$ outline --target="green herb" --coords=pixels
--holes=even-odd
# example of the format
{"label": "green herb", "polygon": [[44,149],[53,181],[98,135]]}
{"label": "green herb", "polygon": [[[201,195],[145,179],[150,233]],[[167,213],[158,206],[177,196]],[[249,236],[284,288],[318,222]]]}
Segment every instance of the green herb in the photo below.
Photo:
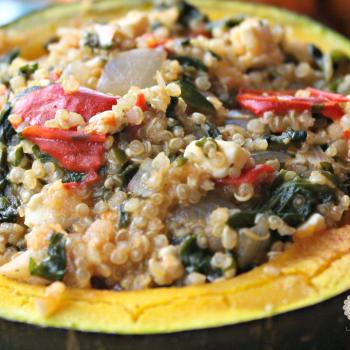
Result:
{"label": "green herb", "polygon": [[124,228],[129,226],[131,220],[129,216],[128,212],[125,211],[124,205],[120,205],[119,208],[119,216],[118,227],[120,228]]}
{"label": "green herb", "polygon": [[56,162],[54,158],[53,158],[48,154],[40,151],[40,149],[37,145],[33,145],[32,150],[34,157],[44,163],[49,162],[57,163]]}
{"label": "green herb", "polygon": [[61,233],[53,233],[50,238],[50,241],[47,252],[48,256],[44,259],[39,264],[35,262],[35,260],[31,258],[29,264],[29,270],[31,275],[38,276],[46,279],[52,281],[61,281],[63,278],[66,271],[67,258],[66,256],[65,247],[66,241],[65,236]]}
{"label": "green herb", "polygon": [[126,187],[129,183],[138,170],[139,169],[139,165],[135,163],[126,163],[123,167],[119,175],[121,176],[122,184],[123,187]]}
{"label": "green herb", "polygon": [[222,59],[222,57],[213,51],[211,50],[209,50],[210,54],[219,61],[223,60]]}
{"label": "green herb", "polygon": [[15,166],[19,166],[24,157],[23,147],[17,147],[15,151],[14,164]]}
{"label": "green herb", "polygon": [[0,64],[7,64],[7,65],[11,64],[13,60],[19,56],[20,52],[20,50],[18,49],[13,49],[0,57]]}
{"label": "green herb", "polygon": [[328,162],[320,162],[320,166],[321,170],[323,170],[331,173],[334,174],[334,170],[332,164]]}
{"label": "green herb", "polygon": [[113,150],[114,155],[119,165],[122,166],[126,163],[128,159],[127,156],[123,150],[121,149],[116,145],[114,145],[112,150]]}
{"label": "green herb", "polygon": [[243,15],[239,16],[238,16],[231,18],[230,18],[224,21],[224,26],[229,29],[233,28],[233,27],[237,26],[242,23],[245,19],[246,17]]}
{"label": "green herb", "polygon": [[185,56],[175,56],[171,59],[177,60],[182,66],[187,67],[193,67],[199,70],[206,71],[208,71],[208,67],[205,65],[199,60],[191,57]]}
{"label": "green herb", "polygon": [[97,34],[92,32],[85,32],[83,35],[82,41],[82,45],[85,46],[92,48],[90,49],[95,49],[100,47],[99,39]]}
{"label": "green herb", "polygon": [[287,182],[281,183],[281,179],[277,178],[278,184],[273,186],[273,190],[270,194],[269,198],[261,209],[264,211],[270,211],[279,216],[288,224],[295,227],[304,222],[316,209],[317,205],[324,203],[335,202],[336,198],[335,191],[326,185],[314,184],[305,179],[297,178]]}
{"label": "green herb", "polygon": [[19,202],[15,196],[11,195],[7,196],[0,196],[0,221],[1,223],[6,222],[16,222],[18,214],[18,212]]}
{"label": "green herb", "polygon": [[166,112],[166,116],[167,118],[171,118],[176,119],[176,109],[178,102],[179,99],[176,97],[171,97],[170,100],[170,102],[167,108]]}
{"label": "green herb", "polygon": [[215,115],[216,113],[215,107],[197,90],[193,84],[184,80],[178,82],[181,89],[181,96],[189,107],[194,111],[202,113],[206,115]]}
{"label": "green herb", "polygon": [[256,212],[251,212],[242,211],[234,213],[230,216],[227,222],[227,223],[230,227],[234,229],[247,228],[254,226],[255,222],[255,220]]}
{"label": "green herb", "polygon": [[8,117],[10,114],[12,109],[10,105],[6,104],[3,108],[0,114],[0,142],[5,143],[3,144],[8,144],[9,142],[16,133],[9,121]]}
{"label": "green herb", "polygon": [[34,63],[32,64],[28,64],[23,66],[19,68],[19,74],[23,76],[27,79],[37,70],[39,66],[38,63]]}
{"label": "green herb", "polygon": [[206,137],[216,138],[221,135],[220,131],[219,130],[214,124],[210,122],[206,122],[206,123],[202,125],[202,129]]}
{"label": "green herb", "polygon": [[66,169],[64,171],[64,174],[62,178],[62,183],[66,183],[75,182],[79,183],[83,181],[87,173],[79,172],[70,171]]}
{"label": "green herb", "polygon": [[288,148],[291,146],[296,147],[300,147],[303,142],[305,142],[305,141],[307,137],[307,133],[304,131],[296,131],[292,129],[289,129],[279,135],[268,135],[264,136],[264,139],[266,139],[268,143],[268,149],[276,151],[289,149]]}
{"label": "green herb", "polygon": [[314,113],[322,113],[322,112],[324,109],[324,105],[322,104],[314,104],[311,108],[311,112]]}
{"label": "green herb", "polygon": [[109,50],[113,48],[113,42],[110,43],[106,45],[101,45],[99,38],[97,34],[92,32],[85,32],[82,39],[82,45],[88,47],[89,47],[92,49],[102,49]]}
{"label": "green herb", "polygon": [[186,29],[190,28],[190,25],[193,20],[201,20],[205,22],[209,21],[208,20],[207,17],[200,12],[198,8],[190,4],[185,1],[180,1],[177,6],[178,6],[179,14],[177,21],[180,24]]}
{"label": "green herb", "polygon": [[188,159],[183,156],[178,156],[178,158],[177,156],[173,162],[174,166],[177,167],[183,166],[183,165],[187,163]]}
{"label": "green herb", "polygon": [[311,56],[316,64],[319,68],[323,68],[323,60],[324,56],[323,53],[320,48],[319,48],[313,44],[310,44],[309,47],[309,51]]}
{"label": "green herb", "polygon": [[206,275],[209,280],[213,280],[217,278],[222,276],[223,272],[221,269],[216,269],[212,268],[210,263],[213,253],[208,250],[199,248],[196,242],[196,238],[193,236],[188,236],[182,241],[180,248],[180,254],[181,260],[186,269],[188,273],[194,272],[198,272]]}

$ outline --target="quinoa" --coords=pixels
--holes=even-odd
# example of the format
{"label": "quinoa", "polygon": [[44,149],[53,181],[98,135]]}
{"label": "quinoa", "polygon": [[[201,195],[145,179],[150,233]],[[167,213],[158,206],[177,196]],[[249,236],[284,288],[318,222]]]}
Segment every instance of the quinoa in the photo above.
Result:
{"label": "quinoa", "polygon": [[[342,225],[350,204],[349,192],[350,122],[348,93],[350,61],[333,62],[329,53],[315,54],[313,43],[302,43],[286,35],[284,28],[259,18],[250,18],[231,19],[211,22],[194,7],[190,16],[181,15],[181,5],[167,5],[154,8],[148,12],[134,11],[122,18],[103,24],[94,23],[78,28],[59,28],[56,40],[49,45],[47,54],[32,62],[18,56],[1,69],[0,86],[2,117],[0,123],[0,274],[29,283],[49,285],[46,299],[38,301],[39,310],[52,300],[59,300],[66,287],[130,290],[164,286],[196,285],[230,278],[278,256],[292,244],[295,238],[313,235],[322,230]],[[271,99],[275,104],[277,97],[286,100],[305,99],[314,104],[301,109],[292,103],[289,108],[273,108],[257,112],[247,100]],[[56,93],[56,99],[50,101],[41,93],[47,89]],[[312,96],[316,93],[311,88],[319,93],[332,91],[343,95]],[[331,105],[329,114],[322,103]],[[266,274],[273,275],[279,272],[268,270]]]}

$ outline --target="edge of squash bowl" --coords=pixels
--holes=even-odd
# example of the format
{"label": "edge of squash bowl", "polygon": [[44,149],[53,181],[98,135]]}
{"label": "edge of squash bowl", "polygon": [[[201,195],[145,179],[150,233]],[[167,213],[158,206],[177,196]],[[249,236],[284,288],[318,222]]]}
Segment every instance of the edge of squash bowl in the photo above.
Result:
{"label": "edge of squash bowl", "polygon": [[[111,291],[66,289],[60,309],[50,317],[43,317],[36,309],[36,299],[44,297],[45,287],[25,284],[0,276],[0,316],[7,319],[39,325],[99,332],[129,334],[163,333],[202,328],[214,327],[262,318],[315,304],[350,289],[350,226],[346,225],[342,227],[318,233],[313,236],[296,240],[292,247],[275,260],[229,280],[199,286],[159,288],[136,291],[115,292]],[[15,46],[22,48],[26,58],[39,56],[41,43],[52,34],[58,26],[69,22],[77,25],[91,17],[106,18],[122,13],[136,6],[148,7],[140,0],[130,1],[126,4],[121,1],[105,0],[92,4],[90,8],[85,8],[78,4],[51,6],[39,12],[34,12],[0,29],[0,52]],[[340,49],[350,54],[350,42],[340,35],[305,17],[296,15],[287,11],[267,6],[221,1],[192,1],[213,18],[217,18],[229,15],[244,14],[267,18],[290,28],[295,36],[303,40],[315,43],[325,50]]]}

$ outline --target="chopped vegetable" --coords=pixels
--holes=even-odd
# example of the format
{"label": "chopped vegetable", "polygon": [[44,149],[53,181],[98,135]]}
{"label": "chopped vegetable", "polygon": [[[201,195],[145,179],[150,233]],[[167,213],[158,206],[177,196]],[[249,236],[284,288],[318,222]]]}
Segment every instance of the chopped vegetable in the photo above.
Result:
{"label": "chopped vegetable", "polygon": [[28,64],[23,66],[19,68],[19,73],[27,79],[37,70],[39,66],[38,63],[34,63],[32,64]]}
{"label": "chopped vegetable", "polygon": [[127,186],[133,177],[137,172],[139,168],[139,165],[135,163],[126,163],[123,167],[120,173],[120,174],[122,181],[122,186],[125,187]]}
{"label": "chopped vegetable", "polygon": [[29,140],[39,146],[41,152],[46,153],[55,159],[66,169],[76,172],[89,172],[91,169],[96,171],[101,167],[104,162],[104,157],[105,149],[103,143],[105,139],[105,135],[92,135],[81,133],[83,132],[56,129],[44,128],[37,126],[24,128],[22,135]]}
{"label": "chopped vegetable", "polygon": [[168,118],[172,118],[176,119],[176,109],[178,102],[178,98],[176,97],[171,97],[170,99],[170,103],[167,108],[166,113],[166,117]]}
{"label": "chopped vegetable", "polygon": [[4,196],[6,195],[0,196],[0,223],[5,222],[16,222],[18,214],[18,208],[20,204],[18,200],[15,196],[11,195],[6,196]]}
{"label": "chopped vegetable", "polygon": [[247,183],[252,184],[256,184],[266,179],[266,176],[274,172],[274,170],[271,166],[264,164],[259,164],[257,165],[251,169],[245,170],[243,170],[240,176],[241,177],[235,178],[231,176],[230,176],[220,179],[216,179],[216,183],[220,185],[228,185],[239,186],[239,185]]}
{"label": "chopped vegetable", "polygon": [[337,120],[343,116],[344,112],[340,104],[344,102],[350,101],[349,99],[341,95],[332,93],[326,93],[312,88],[308,88],[309,95],[311,96],[302,98],[294,96],[294,93],[288,92],[284,93],[280,92],[249,90],[242,90],[237,96],[237,101],[245,108],[261,117],[266,112],[271,111],[277,114],[284,114],[292,110],[300,112],[308,110],[315,113],[315,109],[323,115],[333,120]]}
{"label": "chopped vegetable", "polygon": [[196,242],[196,238],[193,236],[187,236],[181,244],[180,250],[180,254],[181,260],[186,269],[189,273],[193,272],[197,272],[205,274],[209,280],[213,280],[217,278],[222,276],[223,271],[219,269],[213,269],[210,263],[213,253],[208,250],[199,248]]}
{"label": "chopped vegetable", "polygon": [[202,63],[199,59],[197,59],[187,56],[173,56],[172,59],[179,61],[180,64],[185,67],[193,67],[196,69],[204,71],[208,71],[208,67]]}
{"label": "chopped vegetable", "polygon": [[123,95],[127,93],[131,86],[137,86],[140,88],[145,88],[155,84],[154,78],[157,72],[160,68],[166,57],[164,50],[143,48],[144,49],[134,49],[123,52],[113,52],[103,71],[98,83],[97,90],[107,93],[111,93],[115,95]]}
{"label": "chopped vegetable", "polygon": [[[272,211],[275,214],[279,216],[289,225],[295,227],[304,222],[311,214],[315,212],[317,205],[321,203],[336,202],[335,191],[326,185],[314,184],[305,179],[298,179],[281,183],[277,185],[269,195],[267,202],[263,205],[263,209]],[[280,179],[276,179],[276,182],[280,182]]]}
{"label": "chopped vegetable", "polygon": [[7,144],[12,138],[16,133],[15,132],[8,119],[8,117],[11,113],[12,110],[10,105],[6,104],[3,108],[0,114],[0,142]]}
{"label": "chopped vegetable", "polygon": [[38,264],[35,260],[31,258],[29,265],[30,274],[34,276],[38,276],[46,279],[52,281],[60,281],[63,279],[66,269],[67,259],[65,249],[66,240],[65,236],[61,233],[53,233],[50,238],[47,254],[49,255]]}
{"label": "chopped vegetable", "polygon": [[298,131],[291,129],[286,130],[286,131],[279,135],[272,135],[274,134],[264,136],[268,143],[268,149],[271,150],[278,151],[285,150],[292,146],[295,147],[300,147],[302,143],[306,141],[307,133],[304,131]]}
{"label": "chopped vegetable", "polygon": [[207,21],[207,17],[201,13],[199,9],[193,5],[185,1],[181,1],[176,5],[178,6],[179,14],[177,21],[179,23],[184,27],[187,29],[191,27],[190,26],[191,21],[196,20],[202,20],[205,22]]}
{"label": "chopped vegetable", "polygon": [[215,107],[197,90],[193,84],[184,80],[178,82],[181,89],[181,96],[189,107],[194,111],[200,112],[207,115],[215,115],[216,113]]}
{"label": "chopped vegetable", "polygon": [[251,268],[260,263],[261,263],[265,256],[270,245],[270,231],[265,232],[255,231],[252,229],[241,229],[239,231],[237,247],[236,255],[237,259],[237,264],[240,269],[245,270]]}
{"label": "chopped vegetable", "polygon": [[[96,114],[111,109],[117,102],[116,98],[96,91],[81,87],[78,92],[66,93],[61,85],[57,84],[52,84],[52,85],[29,92],[17,99],[13,108],[13,112],[23,117],[27,125],[37,125],[44,126],[45,122],[55,117],[55,113],[59,110],[65,109],[69,111],[77,113],[83,116],[86,121]],[[18,127],[18,125],[13,125],[14,129]]]}
{"label": "chopped vegetable", "polygon": [[234,229],[245,228],[254,226],[255,216],[256,218],[256,212],[243,211],[239,211],[231,215],[228,220],[227,223],[230,227]]}
{"label": "chopped vegetable", "polygon": [[17,147],[15,151],[15,155],[14,164],[15,166],[19,166],[21,162],[24,157],[23,147]]}

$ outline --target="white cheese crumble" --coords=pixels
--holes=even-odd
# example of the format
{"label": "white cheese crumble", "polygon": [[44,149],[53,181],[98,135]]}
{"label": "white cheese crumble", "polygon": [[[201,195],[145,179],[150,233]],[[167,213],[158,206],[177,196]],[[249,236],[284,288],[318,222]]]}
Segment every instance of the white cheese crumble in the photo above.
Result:
{"label": "white cheese crumble", "polygon": [[246,163],[250,156],[249,152],[234,142],[230,141],[215,140],[218,147],[218,151],[224,155],[225,161],[219,166],[216,165],[215,158],[211,159],[206,156],[203,151],[202,147],[198,146],[197,143],[199,141],[192,141],[186,148],[184,153],[184,157],[190,161],[197,164],[200,168],[209,173],[215,178],[222,178],[230,174],[230,168],[234,167],[235,172],[240,172]]}

